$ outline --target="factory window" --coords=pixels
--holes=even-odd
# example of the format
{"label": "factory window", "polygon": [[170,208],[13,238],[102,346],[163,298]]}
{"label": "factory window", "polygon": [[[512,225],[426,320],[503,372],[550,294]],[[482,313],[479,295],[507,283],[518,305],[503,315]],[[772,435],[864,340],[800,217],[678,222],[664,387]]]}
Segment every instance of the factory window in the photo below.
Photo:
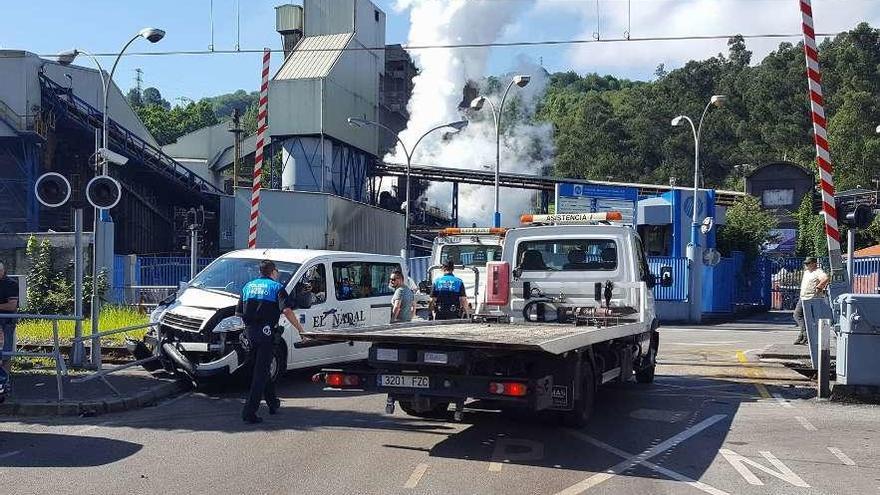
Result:
{"label": "factory window", "polygon": [[374,10],[374,17],[376,22],[379,22],[380,18],[380,15],[378,10]]}

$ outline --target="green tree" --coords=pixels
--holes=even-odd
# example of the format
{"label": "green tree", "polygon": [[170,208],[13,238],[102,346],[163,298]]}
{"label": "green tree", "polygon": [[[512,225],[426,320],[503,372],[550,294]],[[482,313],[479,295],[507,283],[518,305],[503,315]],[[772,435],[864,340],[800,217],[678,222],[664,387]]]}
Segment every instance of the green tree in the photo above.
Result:
{"label": "green tree", "polygon": [[157,88],[153,87],[148,87],[143,90],[142,97],[143,105],[147,106],[154,105],[161,107],[168,110],[172,107],[169,102],[163,98],[160,92]]}
{"label": "green tree", "polygon": [[771,230],[777,227],[777,219],[768,212],[762,209],[760,202],[752,196],[746,195],[727,210],[726,224],[719,228],[717,236],[717,243],[720,251],[728,256],[731,251],[743,251],[748,257],[753,258],[758,255],[763,244],[772,240]]}
{"label": "green tree", "polygon": [[55,280],[51,247],[48,241],[39,242],[34,236],[29,236],[26,246],[26,254],[30,262],[30,269],[26,276],[27,286],[28,312],[35,314],[50,314],[52,307],[51,302],[47,299],[47,295],[51,294]]}

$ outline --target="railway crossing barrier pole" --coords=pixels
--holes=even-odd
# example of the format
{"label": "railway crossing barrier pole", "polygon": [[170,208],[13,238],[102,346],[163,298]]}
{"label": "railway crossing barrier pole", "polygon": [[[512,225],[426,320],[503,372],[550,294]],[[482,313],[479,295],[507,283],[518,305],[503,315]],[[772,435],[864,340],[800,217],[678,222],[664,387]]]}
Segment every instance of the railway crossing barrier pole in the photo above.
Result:
{"label": "railway crossing barrier pole", "polygon": [[831,321],[827,319],[818,319],[818,337],[817,396],[820,400],[830,398],[830,333],[832,329]]}

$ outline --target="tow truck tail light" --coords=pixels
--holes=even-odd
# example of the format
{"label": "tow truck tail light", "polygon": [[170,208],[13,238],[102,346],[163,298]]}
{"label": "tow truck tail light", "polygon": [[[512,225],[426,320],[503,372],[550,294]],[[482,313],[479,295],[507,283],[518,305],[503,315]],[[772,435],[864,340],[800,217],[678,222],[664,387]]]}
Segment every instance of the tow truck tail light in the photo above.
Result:
{"label": "tow truck tail light", "polygon": [[526,395],[528,391],[528,388],[526,384],[519,382],[490,382],[489,387],[489,393],[497,395],[502,395],[516,397],[522,397]]}
{"label": "tow truck tail light", "polygon": [[487,271],[486,294],[486,305],[504,306],[508,304],[510,292],[510,268],[508,262],[490,262],[486,264]]}
{"label": "tow truck tail light", "polygon": [[324,378],[324,381],[329,387],[340,388],[358,386],[360,383],[360,379],[358,375],[349,375],[341,373],[327,373]]}

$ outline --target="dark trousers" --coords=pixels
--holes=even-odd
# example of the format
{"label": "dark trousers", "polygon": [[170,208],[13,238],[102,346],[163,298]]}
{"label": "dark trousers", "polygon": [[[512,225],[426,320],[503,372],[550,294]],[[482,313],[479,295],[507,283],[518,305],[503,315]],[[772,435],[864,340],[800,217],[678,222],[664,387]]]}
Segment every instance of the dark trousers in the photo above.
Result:
{"label": "dark trousers", "polygon": [[243,418],[248,418],[254,416],[259,407],[261,399],[265,399],[266,403],[272,407],[278,402],[274,384],[270,378],[270,367],[273,356],[273,343],[271,339],[260,339],[255,341],[251,341],[252,346],[251,351],[251,360],[254,364],[251,384],[247,400],[242,413]]}
{"label": "dark trousers", "polygon": [[806,340],[807,338],[806,333],[804,311],[803,308],[803,303],[801,299],[799,299],[794,310],[793,317],[799,329],[799,334],[797,340]]}

